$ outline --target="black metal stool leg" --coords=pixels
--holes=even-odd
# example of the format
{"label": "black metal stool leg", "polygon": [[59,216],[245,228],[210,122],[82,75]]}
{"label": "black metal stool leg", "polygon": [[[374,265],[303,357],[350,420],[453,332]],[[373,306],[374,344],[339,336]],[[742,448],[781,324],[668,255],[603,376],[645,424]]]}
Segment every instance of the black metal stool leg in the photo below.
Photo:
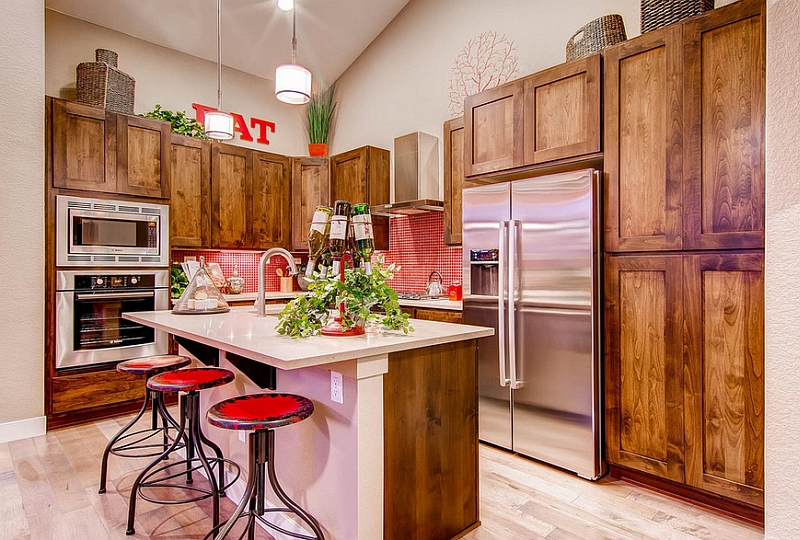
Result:
{"label": "black metal stool leg", "polygon": [[[209,482],[211,486],[213,506],[213,527],[216,528],[219,524],[219,501],[220,495],[219,490],[219,486],[224,485],[224,479],[220,473],[220,484],[217,484],[213,470],[205,454],[201,445],[202,437],[199,416],[199,396],[196,396],[192,401],[189,420],[189,427],[192,439],[197,446],[197,457],[201,463],[202,467],[206,473]],[[224,471],[224,464],[221,459],[216,462],[220,471]]]}
{"label": "black metal stool leg", "polygon": [[150,391],[146,388],[144,403],[138,414],[109,441],[104,451],[101,463],[101,469],[100,484],[98,492],[101,494],[106,493],[107,473],[109,455],[113,447],[120,438],[134,425],[142,418],[147,409],[150,402]]}
{"label": "black metal stool leg", "polygon": [[[250,458],[247,483],[244,493],[240,502],[236,509],[229,519],[225,522],[222,528],[214,538],[218,540],[224,539],[233,527],[238,519],[243,515],[245,507],[252,504],[257,482],[258,469],[255,432],[249,435],[248,445],[249,449],[248,454]],[[251,525],[247,525],[249,530]]]}
{"label": "black metal stool leg", "polygon": [[178,444],[185,435],[186,423],[186,399],[182,397],[180,400],[180,413],[181,419],[178,432],[171,446],[158,456],[139,473],[131,489],[129,500],[129,509],[126,535],[131,535],[135,533],[134,525],[136,500],[141,482],[150,470],[177,448]]}

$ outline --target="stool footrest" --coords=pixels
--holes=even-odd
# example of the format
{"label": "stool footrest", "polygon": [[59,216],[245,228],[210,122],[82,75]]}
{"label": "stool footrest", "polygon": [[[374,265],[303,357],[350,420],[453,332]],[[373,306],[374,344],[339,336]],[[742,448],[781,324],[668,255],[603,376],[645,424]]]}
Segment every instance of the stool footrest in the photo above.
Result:
{"label": "stool footrest", "polygon": [[[171,461],[159,467],[150,470],[148,474],[139,482],[138,493],[141,498],[150,502],[160,504],[181,504],[200,501],[213,496],[213,491],[209,488],[196,486],[186,482],[170,482],[175,479],[187,476],[187,472],[199,471],[202,476],[203,466],[199,458],[194,458],[190,460]],[[217,467],[224,467],[228,463],[235,472],[232,479],[226,479],[225,485],[217,487],[220,495],[224,497],[224,492],[236,482],[241,474],[241,469],[237,464],[228,459],[207,458],[212,471],[217,471]],[[170,489],[170,499],[164,499],[148,494],[146,490],[158,490],[161,489]],[[177,498],[174,489],[200,493],[195,497]],[[158,476],[163,473],[167,475]],[[174,472],[169,471],[174,468]]]}
{"label": "stool footrest", "polygon": [[[118,456],[128,458],[135,458],[154,457],[161,454],[172,445],[175,439],[167,433],[167,442],[155,442],[147,444],[142,444],[150,439],[163,433],[164,429],[162,426],[155,429],[149,428],[126,434],[118,438],[113,446],[110,448],[109,453]],[[141,436],[134,441],[124,442],[126,440],[137,436]],[[182,442],[178,444],[177,448],[183,448],[184,444]],[[149,452],[140,454],[139,450]]]}

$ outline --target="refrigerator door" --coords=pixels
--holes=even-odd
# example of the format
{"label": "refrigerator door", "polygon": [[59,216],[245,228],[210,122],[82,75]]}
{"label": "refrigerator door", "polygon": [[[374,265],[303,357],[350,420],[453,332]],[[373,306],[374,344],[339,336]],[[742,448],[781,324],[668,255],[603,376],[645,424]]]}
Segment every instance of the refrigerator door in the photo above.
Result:
{"label": "refrigerator door", "polygon": [[508,449],[512,448],[511,390],[507,380],[507,346],[504,339],[506,318],[499,315],[507,310],[506,295],[507,287],[500,270],[505,268],[505,257],[501,261],[499,256],[502,247],[504,254],[507,247],[501,245],[507,231],[504,225],[510,214],[510,187],[508,183],[463,189],[463,317],[466,324],[485,326],[495,328],[495,335],[478,341],[479,387],[479,439]]}

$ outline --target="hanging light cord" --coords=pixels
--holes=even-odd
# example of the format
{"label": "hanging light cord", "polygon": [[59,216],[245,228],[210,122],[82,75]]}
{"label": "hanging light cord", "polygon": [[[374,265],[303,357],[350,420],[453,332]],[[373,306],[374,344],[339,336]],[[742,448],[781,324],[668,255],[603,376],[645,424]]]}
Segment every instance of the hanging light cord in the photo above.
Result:
{"label": "hanging light cord", "polygon": [[296,6],[292,9],[293,17],[293,26],[292,49],[292,64],[296,64],[296,50],[297,46],[296,33]]}
{"label": "hanging light cord", "polygon": [[217,38],[218,36],[217,45],[218,77],[218,105],[217,109],[221,111],[222,95],[221,85],[222,75],[221,52],[221,0],[217,0]]}

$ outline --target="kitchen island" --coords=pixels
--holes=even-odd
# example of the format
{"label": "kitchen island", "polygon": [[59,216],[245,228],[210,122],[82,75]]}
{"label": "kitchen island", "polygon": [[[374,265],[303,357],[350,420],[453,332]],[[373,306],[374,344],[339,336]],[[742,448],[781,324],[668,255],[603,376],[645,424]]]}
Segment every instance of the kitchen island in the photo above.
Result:
{"label": "kitchen island", "polygon": [[[277,432],[275,461],[278,475],[289,494],[319,520],[329,540],[416,538],[437,539],[456,538],[478,525],[477,389],[476,340],[493,334],[490,328],[418,320],[412,321],[414,333],[390,332],[343,338],[317,336],[303,339],[291,339],[275,332],[276,316],[257,318],[254,307],[236,307],[226,314],[191,316],[162,311],[126,314],[126,318],[218,350],[218,365],[234,370],[238,378],[232,383],[203,393],[200,401],[205,408],[225,398],[263,390],[230,362],[237,357],[276,368],[276,390],[304,395],[314,401],[315,411],[310,419]],[[246,464],[246,447],[237,434],[207,426],[207,431],[231,460]],[[342,404],[331,400],[331,371],[343,375]],[[241,491],[230,489],[229,494],[235,500]]]}

